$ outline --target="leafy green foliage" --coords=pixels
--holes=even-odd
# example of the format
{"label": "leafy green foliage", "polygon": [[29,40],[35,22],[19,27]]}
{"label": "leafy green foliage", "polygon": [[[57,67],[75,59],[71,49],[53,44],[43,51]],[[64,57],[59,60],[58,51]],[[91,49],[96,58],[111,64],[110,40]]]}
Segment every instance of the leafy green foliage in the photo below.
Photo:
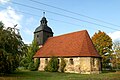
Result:
{"label": "leafy green foliage", "polygon": [[111,54],[108,54],[102,57],[102,66],[104,69],[108,69],[111,70],[112,68],[111,64],[110,66],[110,59],[111,61],[110,57],[111,59]]}
{"label": "leafy green foliage", "polygon": [[19,65],[20,59],[21,61],[21,56],[23,55],[24,47],[25,46],[20,35],[21,34],[16,34],[13,28],[8,27],[7,29],[5,28],[3,23],[1,21],[0,23],[0,73],[10,73],[14,71]]}
{"label": "leafy green foliage", "polygon": [[113,66],[113,68],[118,69],[120,69],[120,42],[119,41],[115,41],[113,44],[113,50],[114,54],[112,54],[111,58],[111,62]]}
{"label": "leafy green foliage", "polygon": [[60,69],[61,72],[64,72],[64,69],[66,65],[66,63],[64,59],[65,58],[61,58]]}
{"label": "leafy green foliage", "polygon": [[28,68],[29,70],[34,71],[35,71],[35,66],[33,61],[29,63]]}
{"label": "leafy green foliage", "polygon": [[38,57],[34,63],[35,67],[35,70],[39,70],[38,69],[40,63],[40,59]]}
{"label": "leafy green foliage", "polygon": [[40,62],[39,58],[38,57],[34,63],[34,61],[30,62],[29,66],[28,67],[29,70],[34,71],[38,70],[38,69]]}
{"label": "leafy green foliage", "polygon": [[28,47],[28,51],[27,52],[24,56],[20,63],[22,64],[20,65],[26,68],[26,69],[33,70],[37,70],[39,63],[38,58],[37,61],[34,63],[33,57],[39,48],[37,44],[36,40],[33,40],[32,44]]}
{"label": "leafy green foliage", "polygon": [[45,68],[45,71],[52,72],[57,72],[59,67],[58,62],[58,58],[54,57],[52,57]]}

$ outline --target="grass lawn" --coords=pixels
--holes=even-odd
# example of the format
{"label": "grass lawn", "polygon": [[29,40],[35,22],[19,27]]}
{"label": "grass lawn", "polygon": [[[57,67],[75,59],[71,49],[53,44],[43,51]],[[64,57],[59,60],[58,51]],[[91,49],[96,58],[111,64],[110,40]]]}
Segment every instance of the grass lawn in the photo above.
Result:
{"label": "grass lawn", "polygon": [[25,71],[21,72],[15,72],[15,73],[3,76],[0,76],[0,80],[120,80],[120,72],[111,72],[107,73],[95,74],[80,74],[66,73],[51,72],[46,72],[32,71]]}

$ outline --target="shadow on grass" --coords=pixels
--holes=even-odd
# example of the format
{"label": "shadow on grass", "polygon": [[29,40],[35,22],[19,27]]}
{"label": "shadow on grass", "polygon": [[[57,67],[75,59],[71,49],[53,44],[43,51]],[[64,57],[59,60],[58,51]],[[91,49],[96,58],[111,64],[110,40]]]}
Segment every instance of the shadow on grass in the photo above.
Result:
{"label": "shadow on grass", "polygon": [[117,72],[116,70],[103,70],[102,73],[106,73]]}

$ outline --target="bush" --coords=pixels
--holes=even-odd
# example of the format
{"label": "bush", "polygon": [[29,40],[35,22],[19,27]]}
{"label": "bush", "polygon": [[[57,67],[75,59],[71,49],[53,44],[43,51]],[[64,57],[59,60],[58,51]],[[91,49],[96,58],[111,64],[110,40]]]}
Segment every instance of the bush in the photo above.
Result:
{"label": "bush", "polygon": [[31,62],[30,63],[28,67],[29,70],[31,71],[35,71],[35,66],[33,61]]}
{"label": "bush", "polygon": [[40,59],[38,58],[37,58],[35,64],[34,62],[35,68],[35,70],[39,70],[38,69],[40,63]]}
{"label": "bush", "polygon": [[40,62],[39,58],[37,58],[35,62],[33,61],[29,64],[28,69],[32,71],[34,71],[38,70],[38,69]]}
{"label": "bush", "polygon": [[64,58],[61,58],[60,69],[61,72],[64,72],[64,69],[66,65]]}
{"label": "bush", "polygon": [[50,72],[57,72],[59,67],[58,62],[58,58],[54,57],[52,57],[48,63],[44,70]]}

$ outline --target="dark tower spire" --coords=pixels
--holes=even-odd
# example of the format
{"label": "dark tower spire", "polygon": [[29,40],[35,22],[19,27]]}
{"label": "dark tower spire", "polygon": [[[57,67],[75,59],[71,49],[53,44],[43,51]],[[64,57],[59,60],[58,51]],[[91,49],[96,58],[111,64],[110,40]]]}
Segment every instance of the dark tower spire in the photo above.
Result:
{"label": "dark tower spire", "polygon": [[43,16],[40,22],[40,26],[37,27],[34,33],[34,39],[37,40],[38,45],[43,45],[46,41],[48,38],[53,36],[53,33],[51,28],[47,26],[47,21],[45,17],[45,12],[43,12]]}
{"label": "dark tower spire", "polygon": [[45,17],[44,16],[40,22],[42,23],[40,24],[44,26],[43,27],[47,26],[47,21]]}

